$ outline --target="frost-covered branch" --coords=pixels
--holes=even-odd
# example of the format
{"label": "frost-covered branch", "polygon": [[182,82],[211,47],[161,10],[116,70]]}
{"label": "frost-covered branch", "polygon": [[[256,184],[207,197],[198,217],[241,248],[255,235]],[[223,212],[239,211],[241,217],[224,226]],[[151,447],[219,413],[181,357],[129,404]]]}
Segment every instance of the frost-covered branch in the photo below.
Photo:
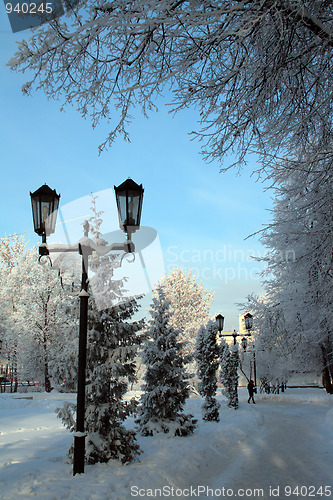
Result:
{"label": "frost-covered branch", "polygon": [[111,119],[114,124],[106,140],[100,147],[101,151],[113,142],[118,135],[128,138],[127,126],[131,119],[131,110],[138,105],[146,115],[156,107],[156,98],[164,90],[172,90],[171,111],[179,111],[190,106],[197,108],[200,114],[200,128],[192,133],[201,141],[205,160],[223,160],[227,153],[233,154],[238,167],[244,162],[247,154],[254,151],[262,155],[263,168],[274,167],[277,156],[301,157],[304,152],[311,153],[302,168],[307,168],[318,149],[332,157],[332,95],[331,91],[333,14],[332,3],[312,0],[197,1],[132,1],[116,0],[111,3],[87,0],[78,13],[69,13],[65,22],[60,19],[35,31],[29,42],[22,41],[15,56],[10,62],[11,68],[32,73],[32,80],[25,85],[23,90],[42,89],[48,97],[63,99],[63,106],[74,103],[82,116],[89,116],[94,127],[102,121]]}

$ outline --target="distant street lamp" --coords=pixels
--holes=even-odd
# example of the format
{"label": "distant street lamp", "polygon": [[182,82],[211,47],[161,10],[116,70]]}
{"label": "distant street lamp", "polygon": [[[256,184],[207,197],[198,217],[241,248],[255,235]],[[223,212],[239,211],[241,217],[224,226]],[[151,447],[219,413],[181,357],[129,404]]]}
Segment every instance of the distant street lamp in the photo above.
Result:
{"label": "distant street lamp", "polygon": [[[219,313],[216,317],[216,320],[220,337],[224,336],[225,337],[233,337],[233,342],[235,346],[236,344],[236,340],[238,336],[242,336],[242,334],[236,332],[236,330],[232,331],[234,332],[230,334],[223,334],[221,333],[223,329],[224,321],[224,317],[220,314]],[[251,326],[249,329],[247,325],[246,328],[248,330],[253,327],[251,322]],[[251,336],[251,333],[247,333],[246,336]],[[246,325],[248,324],[250,323],[246,323]],[[242,344],[243,346],[243,342],[242,340]],[[250,315],[252,319],[252,317],[250,314],[249,317]]]}
{"label": "distant street lamp", "polygon": [[[249,313],[248,313],[244,316],[245,324],[245,328],[249,331],[248,335],[251,335],[250,330],[252,329],[253,323],[253,316]],[[255,345],[253,344],[252,348],[253,360],[254,380],[254,385],[256,388],[257,384],[256,363],[255,350]]]}
{"label": "distant street lamp", "polygon": [[224,323],[224,317],[220,314],[219,313],[216,317],[216,318],[218,329],[220,335],[221,337],[221,333],[223,329]]}
{"label": "distant street lamp", "polygon": [[[252,336],[251,330],[253,326],[253,317],[249,312],[244,316],[245,326],[246,330],[249,332],[244,335],[239,333],[237,333],[235,329],[232,334],[222,334],[223,327],[224,323],[224,317],[220,314],[216,315],[216,320],[220,337],[224,336],[225,337],[233,337],[233,344],[236,345],[236,340],[239,336],[243,336],[242,340],[241,344],[245,352],[246,351],[247,345],[247,337]],[[256,374],[256,363],[254,345],[252,351],[253,355],[254,377],[254,383],[256,388],[257,383]]]}
{"label": "distant street lamp", "polygon": [[116,243],[98,248],[96,244],[88,237],[89,229],[89,221],[83,223],[84,235],[76,245],[47,245],[46,236],[55,232],[55,228],[60,196],[46,184],[33,193],[30,193],[32,205],[34,228],[35,232],[42,237],[42,243],[39,248],[40,257],[49,255],[49,252],[78,252],[82,257],[82,273],[81,290],[79,294],[80,300],[79,341],[78,368],[77,409],[76,431],[74,435],[74,448],[73,475],[84,472],[85,448],[85,381],[88,311],[88,258],[93,251],[105,255],[111,251],[121,251],[125,253],[133,253],[135,249],[134,244],[131,240],[131,234],[140,227],[140,223],[143,195],[144,189],[131,179],[127,179],[123,184],[114,187],[116,197],[120,226],[123,231],[127,233],[127,241],[123,243]]}
{"label": "distant street lamp", "polygon": [[248,341],[247,340],[244,336],[241,341],[242,349],[243,347],[244,352],[246,352],[247,346]]}

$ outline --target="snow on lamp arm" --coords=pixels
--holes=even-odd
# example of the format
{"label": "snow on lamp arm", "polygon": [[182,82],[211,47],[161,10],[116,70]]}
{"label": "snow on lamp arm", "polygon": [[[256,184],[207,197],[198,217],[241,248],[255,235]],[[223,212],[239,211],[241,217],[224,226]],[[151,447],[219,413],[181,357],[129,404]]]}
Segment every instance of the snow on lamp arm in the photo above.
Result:
{"label": "snow on lamp arm", "polygon": [[76,244],[70,245],[55,244],[47,245],[46,236],[55,232],[56,219],[60,196],[46,184],[33,193],[30,192],[32,207],[34,227],[35,232],[42,237],[42,243],[39,247],[40,260],[43,255],[48,257],[50,252],[78,252],[82,257],[82,278],[80,296],[79,348],[78,368],[77,410],[76,431],[74,435],[74,448],[73,475],[84,472],[85,449],[85,381],[88,311],[88,258],[94,251],[101,256],[113,251],[124,252],[123,256],[129,253],[134,253],[135,249],[134,244],[131,240],[131,234],[137,230],[140,226],[142,203],[144,189],[129,178],[123,183],[115,188],[120,226],[123,231],[127,233],[127,241],[123,243],[116,243],[106,246],[100,246],[88,237],[89,231],[89,221],[83,223],[84,236]]}

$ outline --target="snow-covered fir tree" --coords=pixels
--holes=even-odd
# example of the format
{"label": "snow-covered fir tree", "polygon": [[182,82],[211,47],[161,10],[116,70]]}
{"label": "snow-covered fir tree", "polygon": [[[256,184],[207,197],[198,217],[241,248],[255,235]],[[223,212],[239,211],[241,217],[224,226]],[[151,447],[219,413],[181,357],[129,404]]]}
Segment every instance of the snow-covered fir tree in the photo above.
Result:
{"label": "snow-covered fir tree", "polygon": [[219,363],[219,347],[217,344],[217,337],[218,331],[216,321],[209,321],[207,325],[203,325],[199,330],[197,337],[196,351],[195,356],[198,367],[198,376],[200,380],[198,386],[198,390],[201,396],[205,398],[202,408],[203,410],[203,419],[209,421],[219,421],[219,408],[220,406],[215,397],[217,388],[217,375],[216,375]]}
{"label": "snow-covered fir tree", "polygon": [[237,409],[238,407],[238,383],[239,375],[238,377],[239,358],[238,345],[232,345],[230,348],[222,337],[220,345],[220,381],[223,385],[225,389],[221,391],[228,399],[228,406]]}
{"label": "snow-covered fir tree", "polygon": [[137,301],[133,300],[129,303],[120,305],[108,310],[99,311],[92,306],[89,316],[89,334],[88,339],[89,345],[87,361],[86,412],[86,429],[87,435],[86,457],[88,463],[105,462],[111,459],[117,459],[124,463],[132,462],[140,452],[135,436],[135,431],[126,429],[123,423],[127,417],[135,413],[137,408],[137,401],[133,398],[129,401],[124,401],[124,396],[128,389],[128,382],[133,383],[135,375],[136,367],[134,360],[138,347],[141,341],[138,331],[143,327],[142,323],[127,322],[138,309]]}
{"label": "snow-covered fir tree", "polygon": [[[125,463],[133,461],[141,452],[136,440],[135,431],[127,429],[124,424],[125,419],[136,411],[137,403],[135,399],[125,401],[124,396],[128,388],[128,382],[134,382],[136,368],[134,360],[142,337],[138,333],[143,327],[143,321],[135,322],[130,320],[139,307],[135,299],[131,299],[121,304],[101,310],[91,295],[89,300],[86,379],[86,403],[85,430],[87,434],[86,441],[86,462],[92,464],[98,462],[106,462],[113,458]],[[102,295],[98,294],[99,306],[103,303],[111,304],[112,297],[121,295],[123,282],[119,280],[112,280],[113,268],[120,266],[116,256],[103,254],[101,258],[97,251],[93,253],[90,262],[96,284],[100,279],[103,285],[107,283],[105,291],[107,297],[103,299]],[[93,216],[90,221],[90,227],[94,236],[97,247],[105,247],[106,243],[101,236],[99,229],[102,222],[101,213],[96,210],[96,201],[93,197]],[[76,405],[66,403],[62,409],[58,409],[58,415],[69,429],[75,431],[75,415]],[[68,452],[72,456],[73,446]]]}
{"label": "snow-covered fir tree", "polygon": [[219,380],[223,387],[222,390],[222,394],[230,400],[229,389],[230,382],[229,379],[230,355],[229,347],[224,338],[221,336],[219,347],[219,361],[220,365]]}
{"label": "snow-covered fir tree", "polygon": [[[143,325],[136,322],[127,322],[138,308],[135,300],[108,310],[100,311],[96,308],[93,298],[90,298],[89,306],[87,351],[86,400],[85,430],[87,434],[86,441],[86,462],[91,464],[116,459],[124,463],[132,462],[141,451],[135,437],[135,431],[127,429],[124,425],[126,418],[136,412],[137,403],[135,399],[125,401],[124,396],[128,388],[128,382],[134,381],[135,371],[135,365],[133,361],[138,347],[141,341],[137,332]],[[76,404],[65,403],[64,407],[58,410],[58,415],[71,431],[75,431],[75,418]],[[69,456],[72,457],[73,447],[69,451]]]}
{"label": "snow-covered fir tree", "polygon": [[230,368],[229,369],[229,380],[230,378],[229,387],[229,392],[230,398],[227,406],[237,409],[239,405],[238,398],[238,383],[239,377],[238,373],[239,363],[239,357],[238,344],[232,345],[231,349],[229,364]]}
{"label": "snow-covered fir tree", "polygon": [[142,394],[140,410],[136,422],[139,426],[140,433],[145,436],[150,436],[160,432],[169,433],[176,436],[185,436],[192,433],[196,426],[196,421],[192,415],[183,413],[184,406],[189,394],[189,376],[186,372],[185,365],[191,358],[183,354],[183,343],[178,340],[179,331],[174,328],[170,322],[172,314],[170,301],[166,299],[163,289],[158,285],[151,306],[150,313],[151,317],[146,334],[147,338],[143,351],[143,361],[146,366],[144,393]]}

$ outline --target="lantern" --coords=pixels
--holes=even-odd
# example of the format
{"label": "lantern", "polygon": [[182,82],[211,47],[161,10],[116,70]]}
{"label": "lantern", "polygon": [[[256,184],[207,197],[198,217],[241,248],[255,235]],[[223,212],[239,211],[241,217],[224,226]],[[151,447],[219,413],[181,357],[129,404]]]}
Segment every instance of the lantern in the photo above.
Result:
{"label": "lantern", "polygon": [[33,193],[30,192],[32,207],[34,230],[38,235],[43,237],[43,242],[46,242],[46,236],[55,232],[55,228],[60,196],[48,186],[45,184]]}
{"label": "lantern", "polygon": [[140,226],[142,203],[144,190],[142,186],[137,184],[131,179],[129,178],[120,185],[118,187],[114,186],[118,211],[120,228],[127,233],[130,234],[136,231]]}
{"label": "lantern", "polygon": [[224,317],[220,314],[219,313],[216,317],[217,327],[218,325],[218,330],[220,333],[223,329],[224,321]]}
{"label": "lantern", "polygon": [[251,330],[253,325],[253,316],[249,313],[248,313],[244,316],[245,326],[246,330]]}

